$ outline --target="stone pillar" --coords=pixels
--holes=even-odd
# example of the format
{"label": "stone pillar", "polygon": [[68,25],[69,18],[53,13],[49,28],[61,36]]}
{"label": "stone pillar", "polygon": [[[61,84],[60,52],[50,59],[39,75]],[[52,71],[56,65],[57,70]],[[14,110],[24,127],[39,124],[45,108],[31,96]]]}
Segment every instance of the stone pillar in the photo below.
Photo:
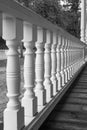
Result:
{"label": "stone pillar", "polygon": [[44,83],[46,91],[46,102],[49,102],[51,99],[53,95],[52,84],[50,79],[51,77],[51,65],[52,67],[51,62],[51,51],[52,37],[52,33],[51,32],[47,30],[46,33],[46,37],[45,50],[44,61],[45,59],[45,79]]}
{"label": "stone pillar", "polygon": [[37,113],[37,97],[36,99],[34,91],[35,85],[35,68],[34,64],[35,66],[34,57],[35,59],[34,54],[33,47],[34,49],[36,39],[34,34],[36,31],[36,30],[35,26],[28,23],[29,22],[24,22],[24,35],[23,35],[24,37],[23,42],[24,40],[24,45],[26,49],[25,53],[24,54],[24,86],[25,90],[24,97],[22,99],[22,106],[24,106],[25,110],[25,116],[29,116],[32,117]]}
{"label": "stone pillar", "polygon": [[56,50],[57,38],[57,34],[55,33],[53,33],[53,42],[51,52],[52,66],[52,77],[51,78],[53,86],[53,96],[55,96],[57,92],[57,82],[56,73],[57,63]]}
{"label": "stone pillar", "polygon": [[45,91],[43,83],[44,79],[44,44],[46,41],[46,31],[41,28],[42,27],[37,27],[37,36],[36,49],[37,47],[36,55],[35,70],[36,74],[35,72],[36,78],[36,83],[35,94],[37,97],[38,101],[38,105],[40,106],[44,106],[44,105],[46,102],[46,89]]}
{"label": "stone pillar", "polygon": [[85,33],[86,29],[85,31],[86,27],[86,21],[87,23],[86,18],[86,0],[81,0],[81,41],[85,42],[86,39],[84,38],[86,38]]}
{"label": "stone pillar", "polygon": [[19,58],[18,47],[20,44],[20,42],[23,38],[23,25],[22,21],[11,16],[6,14],[3,14],[3,37],[6,41],[6,45],[7,45],[9,49],[7,55],[7,68],[6,72],[7,84],[7,93],[8,101],[7,106],[4,112],[4,130],[19,130],[23,128],[24,124],[24,109],[25,108],[21,107],[21,104],[19,100],[20,92],[20,69]]}
{"label": "stone pillar", "polygon": [[57,79],[58,83],[57,88],[58,86],[58,91],[60,91],[62,86],[62,82],[61,71],[61,49],[60,51],[61,47],[60,49],[61,45],[61,35],[58,34],[58,38],[57,51]]}

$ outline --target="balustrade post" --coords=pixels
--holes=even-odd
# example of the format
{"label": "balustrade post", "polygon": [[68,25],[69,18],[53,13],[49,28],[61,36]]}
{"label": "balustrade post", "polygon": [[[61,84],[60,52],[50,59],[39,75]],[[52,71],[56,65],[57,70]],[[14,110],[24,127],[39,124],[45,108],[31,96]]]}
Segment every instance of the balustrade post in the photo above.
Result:
{"label": "balustrade post", "polygon": [[45,50],[45,54],[44,58],[45,62],[45,79],[44,83],[46,91],[46,102],[49,102],[51,99],[53,95],[53,92],[51,80],[50,81],[51,75],[51,65],[52,67],[51,62],[51,51],[52,37],[52,33],[51,32],[47,30],[46,33],[46,37]]}
{"label": "balustrade post", "polygon": [[69,69],[69,55],[70,57],[69,50],[69,40],[67,40],[67,68],[68,76],[68,80],[70,79],[70,75],[69,72],[70,74]]}
{"label": "balustrade post", "polygon": [[74,73],[74,44],[73,46],[74,42],[72,45],[72,77]]}
{"label": "balustrade post", "polygon": [[67,40],[65,38],[65,42],[64,55],[65,63],[64,67],[65,79],[65,83],[67,83],[68,79],[67,66]]}
{"label": "balustrade post", "polygon": [[57,79],[58,83],[57,85],[59,92],[61,90],[62,84],[61,70],[61,35],[58,34],[58,39],[57,52]]}
{"label": "balustrade post", "polygon": [[70,39],[70,79],[72,76],[72,43]]}
{"label": "balustrade post", "polygon": [[37,47],[36,56],[35,68],[36,76],[36,83],[35,94],[37,97],[39,107],[40,106],[44,106],[44,105],[46,102],[46,92],[45,88],[43,84],[44,80],[44,44],[46,41],[46,30],[45,30],[40,27],[38,27],[37,30],[37,36],[36,49]]}
{"label": "balustrade post", "polygon": [[35,36],[36,28],[35,26],[28,23],[29,22],[24,22],[24,29],[23,27],[24,35],[24,40],[23,38],[24,45],[26,49],[25,53],[24,54],[24,86],[25,90],[24,97],[22,99],[22,105],[25,109],[24,108],[25,112],[25,116],[28,116],[33,117],[37,112],[37,97],[36,99],[34,91],[35,85],[35,64],[34,60],[35,62],[34,58],[35,60],[34,53],[34,49],[33,51],[35,44],[36,38]]}
{"label": "balustrade post", "polygon": [[75,70],[75,73],[77,68],[77,66],[76,68],[77,64],[77,59],[78,61],[77,56],[77,47],[75,45],[75,68],[74,66]]}
{"label": "balustrade post", "polygon": [[53,86],[53,95],[55,96],[57,92],[57,81],[56,74],[57,62],[56,51],[57,37],[56,33],[53,33],[53,42],[51,52],[52,66],[52,77],[51,78]]}
{"label": "balustrade post", "polygon": [[3,17],[2,19],[2,13],[0,13],[0,36],[2,36],[2,21]]}
{"label": "balustrade post", "polygon": [[66,39],[66,66],[67,78],[67,82],[68,80],[68,39]]}
{"label": "balustrade post", "polygon": [[64,61],[65,63],[64,58],[64,37],[62,37],[61,41],[62,39],[61,43],[62,41],[61,48],[61,72],[62,82],[62,86],[66,85],[65,84],[65,80],[64,69]]}
{"label": "balustrade post", "polygon": [[85,46],[83,46],[82,52],[83,64],[87,63],[86,62],[85,57]]}
{"label": "balustrade post", "polygon": [[8,101],[7,106],[4,112],[4,130],[21,130],[23,128],[24,124],[24,109],[25,108],[21,107],[21,104],[19,100],[20,92],[20,70],[19,57],[18,48],[19,44],[23,37],[23,25],[22,21],[11,16],[6,14],[3,14],[3,37],[6,41],[6,45],[7,45],[9,49],[7,55],[7,68],[6,72],[7,82],[7,96],[9,100]]}

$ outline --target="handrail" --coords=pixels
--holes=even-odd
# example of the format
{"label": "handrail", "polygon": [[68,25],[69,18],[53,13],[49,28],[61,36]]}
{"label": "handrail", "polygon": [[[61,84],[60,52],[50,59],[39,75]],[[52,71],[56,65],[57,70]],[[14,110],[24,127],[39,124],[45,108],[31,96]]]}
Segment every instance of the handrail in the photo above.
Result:
{"label": "handrail", "polygon": [[[8,90],[7,96],[9,100],[6,108],[4,112],[4,130],[20,130],[22,129],[27,130],[31,129],[36,130],[40,127],[41,123],[45,120],[47,116],[53,109],[57,102],[67,89],[67,85],[75,75],[81,68],[87,60],[87,56],[86,51],[87,45],[67,32],[61,28],[51,23],[31,10],[26,8],[22,6],[18,3],[14,1],[10,0],[0,0],[0,35],[6,40],[6,44],[8,48],[7,59],[7,68],[6,72],[7,88],[7,92]],[[20,46],[20,42],[24,42],[25,49],[24,56],[24,86],[25,90],[23,98],[19,101],[20,91],[20,68],[18,48]],[[36,51],[33,50],[34,47],[36,47]]]}

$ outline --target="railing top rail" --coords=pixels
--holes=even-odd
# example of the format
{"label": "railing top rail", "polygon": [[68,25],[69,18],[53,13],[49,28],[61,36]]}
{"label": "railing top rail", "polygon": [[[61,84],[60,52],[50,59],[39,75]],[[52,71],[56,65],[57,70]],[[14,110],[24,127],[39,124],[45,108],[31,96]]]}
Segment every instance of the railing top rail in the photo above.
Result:
{"label": "railing top rail", "polygon": [[59,26],[53,24],[44,18],[37,14],[33,11],[32,10],[25,7],[19,4],[19,3],[12,0],[0,0],[0,11],[3,12],[7,13],[15,17],[24,21],[26,21],[32,24],[34,24],[38,26],[40,26],[45,29],[49,29],[48,30],[57,32],[61,35],[62,35],[67,38],[71,40],[72,38],[72,41],[76,41],[77,44],[79,42],[80,45],[82,45],[86,46],[86,44],[82,42],[77,38],[73,36],[66,31],[64,30],[60,27],[57,27]]}

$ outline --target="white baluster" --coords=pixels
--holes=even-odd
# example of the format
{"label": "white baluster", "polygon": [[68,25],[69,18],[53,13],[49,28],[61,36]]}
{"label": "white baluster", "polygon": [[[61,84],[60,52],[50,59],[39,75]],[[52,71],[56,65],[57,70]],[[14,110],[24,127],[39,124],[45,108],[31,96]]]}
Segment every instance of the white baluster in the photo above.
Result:
{"label": "white baluster", "polygon": [[9,100],[7,104],[7,107],[4,112],[4,130],[20,130],[24,125],[24,110],[22,106],[21,108],[21,104],[19,100],[20,92],[20,73],[19,56],[18,50],[19,42],[22,40],[23,36],[23,24],[21,20],[17,19],[15,19],[15,18],[5,14],[3,14],[3,37],[6,41],[6,45],[7,45],[9,49],[7,55],[7,69],[6,73],[7,79],[7,91],[8,91],[7,95]]}
{"label": "white baluster", "polygon": [[72,77],[74,73],[74,45],[73,44],[75,43],[72,43]]}
{"label": "white baluster", "polygon": [[36,76],[36,84],[35,93],[37,97],[38,101],[38,105],[40,106],[44,106],[44,105],[46,102],[46,89],[45,91],[43,83],[44,79],[44,43],[46,42],[46,38],[45,34],[46,36],[46,31],[44,30],[40,27],[38,27],[37,30],[37,36],[36,49],[37,47],[36,56],[35,68]]}
{"label": "white baluster", "polygon": [[2,13],[0,13],[0,36],[2,36]]}
{"label": "white baluster", "polygon": [[65,83],[67,83],[68,79],[67,66],[67,39],[65,39],[65,45],[64,52],[65,64],[64,68],[65,78]]}
{"label": "white baluster", "polygon": [[67,45],[68,43],[67,50],[67,67],[68,77],[68,81],[70,79],[70,75],[69,66],[70,62],[69,59],[70,55],[69,50],[69,39],[68,41]]}
{"label": "white baluster", "polygon": [[86,62],[85,57],[85,45],[83,45],[82,54],[83,60],[83,64],[87,63]]}
{"label": "white baluster", "polygon": [[51,45],[52,40],[51,37],[52,39],[51,35],[52,37],[51,33],[52,34],[51,32],[47,30],[46,37],[45,50],[45,54],[44,58],[45,62],[45,79],[44,83],[46,91],[46,102],[49,102],[50,101],[53,94],[52,86],[50,78],[51,78]]}
{"label": "white baluster", "polygon": [[65,84],[65,80],[64,71],[64,38],[62,37],[61,52],[61,72],[62,82],[62,86],[66,85]]}
{"label": "white baluster", "polygon": [[61,90],[62,84],[61,70],[61,49],[60,51],[61,43],[61,37],[58,33],[58,39],[57,52],[57,74],[58,86],[57,84],[58,90]]}
{"label": "white baluster", "polygon": [[70,72],[70,79],[72,76],[72,71],[71,73],[72,69],[72,48],[71,44],[72,44],[70,39],[70,47],[69,51],[70,55],[70,64],[69,68]]}
{"label": "white baluster", "polygon": [[72,45],[72,40],[71,42],[71,78],[73,74],[72,73],[73,64],[72,59],[73,59],[72,56],[73,51],[72,50],[73,50]]}
{"label": "white baluster", "polygon": [[53,33],[53,41],[51,53],[52,65],[52,77],[51,78],[53,86],[53,95],[55,96],[57,92],[57,80],[56,75],[57,61],[56,52],[56,48],[57,38],[56,33]]}
{"label": "white baluster", "polygon": [[70,46],[70,39],[69,42],[69,47],[68,51],[69,57],[69,67],[68,65],[69,72],[69,80],[71,75],[70,74],[70,66],[71,68],[70,64],[71,60],[70,62],[71,58],[70,60],[71,56],[70,53],[71,55]]}
{"label": "white baluster", "polygon": [[34,91],[35,85],[34,86],[35,78],[35,70],[34,53],[33,49],[35,44],[36,39],[34,33],[35,35],[36,30],[35,26],[32,25],[26,22],[24,22],[24,40],[23,38],[25,49],[26,47],[26,50],[24,54],[25,55],[24,62],[24,86],[25,90],[24,97],[22,99],[22,106],[24,106],[25,110],[25,116],[28,116],[33,117],[37,112],[37,97],[36,99]]}

